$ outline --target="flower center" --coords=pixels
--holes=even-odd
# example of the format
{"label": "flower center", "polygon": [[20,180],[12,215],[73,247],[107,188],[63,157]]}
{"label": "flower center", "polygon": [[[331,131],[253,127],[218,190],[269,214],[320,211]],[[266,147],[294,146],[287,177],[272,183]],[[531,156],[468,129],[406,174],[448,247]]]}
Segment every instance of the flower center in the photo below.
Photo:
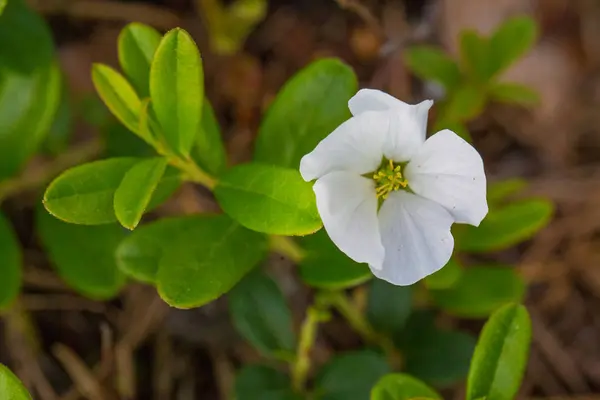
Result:
{"label": "flower center", "polygon": [[399,190],[401,188],[406,188],[408,184],[407,180],[403,178],[400,165],[394,165],[393,160],[388,160],[388,163],[383,163],[382,167],[378,171],[374,173],[373,178],[376,183],[376,195],[378,199],[386,199],[391,192]]}

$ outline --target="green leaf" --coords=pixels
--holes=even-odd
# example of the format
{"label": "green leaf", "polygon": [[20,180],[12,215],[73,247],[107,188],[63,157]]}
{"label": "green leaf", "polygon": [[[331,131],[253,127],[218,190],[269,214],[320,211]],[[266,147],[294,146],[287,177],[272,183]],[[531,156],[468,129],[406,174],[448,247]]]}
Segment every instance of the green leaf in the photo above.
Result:
{"label": "green leaf", "polygon": [[121,67],[135,88],[140,97],[149,97],[149,90],[150,68],[155,53],[161,40],[162,35],[152,27],[139,23],[135,22],[129,24],[121,31],[118,41],[118,54]]}
{"label": "green leaf", "polygon": [[299,267],[299,273],[302,280],[310,286],[322,289],[339,290],[349,288],[363,283],[371,279],[372,275],[367,265],[358,263],[352,260],[337,248],[323,229],[314,234],[301,238],[301,242],[302,246],[306,252],[306,256],[301,261]]}
{"label": "green leaf", "polygon": [[485,325],[483,329],[473,356],[467,384],[467,400],[474,400],[482,398],[489,400],[498,400],[513,399],[517,393],[526,368],[532,332],[530,319],[525,307],[521,305],[509,304],[496,311]]}
{"label": "green leaf", "polygon": [[441,330],[434,326],[433,318],[429,313],[419,312],[413,314],[406,325],[403,335],[399,337],[399,345],[405,357],[405,372],[437,387],[444,387],[452,385],[463,379],[467,376],[470,361],[476,342],[472,336],[458,331]]}
{"label": "green leaf", "polygon": [[535,90],[523,85],[515,83],[496,83],[490,87],[489,92],[491,99],[500,102],[525,106],[533,106],[540,103],[540,96]]}
{"label": "green leaf", "polygon": [[139,136],[148,143],[150,143],[153,147],[158,148],[163,147],[160,138],[163,135],[161,129],[155,119],[153,110],[151,106],[151,100],[147,97],[141,104],[138,129]]}
{"label": "green leaf", "polygon": [[53,63],[54,53],[54,46],[50,29],[40,14],[32,11],[23,0],[12,0],[5,3],[0,18],[0,56],[3,68],[22,76],[30,76],[42,70],[46,70]]}
{"label": "green leaf", "polygon": [[553,204],[549,201],[544,199],[530,199],[512,203],[502,208],[491,209],[479,227],[465,226],[463,231],[457,242],[457,248],[462,251],[473,252],[485,252],[505,249],[528,239],[549,223],[554,210]]}
{"label": "green leaf", "polygon": [[358,351],[350,352],[336,356],[327,363],[319,372],[316,378],[315,387],[315,391],[318,395],[319,400],[363,400],[368,399],[371,389],[381,377],[390,372],[390,368],[382,355],[371,351],[364,350]]}
{"label": "green leaf", "polygon": [[434,81],[441,84],[448,90],[450,90],[458,86],[462,79],[458,66],[450,56],[439,48],[430,46],[414,46],[405,50],[404,55],[405,63],[410,70],[421,79]]}
{"label": "green leaf", "polygon": [[102,64],[94,64],[92,68],[92,79],[97,92],[102,100],[116,118],[132,132],[139,135],[139,126],[141,102],[135,91],[128,81],[118,72],[109,66]]}
{"label": "green leaf", "polygon": [[43,208],[39,207],[37,211],[37,230],[43,245],[47,252],[51,261],[61,278],[70,286],[83,295],[98,300],[106,300],[117,295],[125,283],[125,276],[117,267],[114,257],[115,250],[120,242],[126,235],[126,231],[116,224],[97,226],[82,226],[66,223],[58,220],[47,213]]}
{"label": "green leaf", "polygon": [[[109,109],[101,99],[96,92],[85,95],[76,105],[77,113],[81,116],[82,120],[91,126],[103,129],[110,124],[123,126],[121,124],[115,122]],[[125,132],[129,132],[125,127]],[[133,136],[129,134],[127,136]]]}
{"label": "green leaf", "polygon": [[105,145],[105,149],[104,153],[106,157],[151,157],[156,155],[156,151],[137,135],[132,135],[128,129],[122,124],[115,120],[101,128],[101,131]]}
{"label": "green leaf", "polygon": [[[0,364],[0,393],[5,400],[31,400],[32,398],[17,376],[12,373],[6,366]],[[1,12],[1,6],[0,9]]]}
{"label": "green leaf", "polygon": [[215,216],[197,216],[195,224],[188,229],[185,235],[177,236],[175,241],[171,241],[159,261],[157,277],[157,285],[160,296],[170,305],[179,308],[199,307],[217,298],[228,291],[264,257],[268,243],[264,236],[246,229],[224,215]]}
{"label": "green leaf", "polygon": [[533,45],[537,38],[537,28],[536,23],[531,17],[525,16],[516,16],[505,21],[496,31],[491,37],[489,42],[491,55],[493,61],[490,73],[492,76],[504,70],[525,54]]}
{"label": "green leaf", "polygon": [[160,261],[168,248],[181,237],[189,237],[189,233],[195,229],[197,225],[204,223],[206,217],[200,216],[192,217],[167,218],[139,227],[122,241],[119,245],[116,252],[116,259],[120,269],[129,276],[137,280],[148,283],[155,284]]}
{"label": "green leaf", "polygon": [[504,180],[490,183],[487,190],[487,199],[490,207],[494,207],[507,200],[507,198],[524,190],[528,186],[528,182],[521,178],[513,178]]}
{"label": "green leaf", "polygon": [[408,286],[396,286],[379,279],[373,279],[370,285],[367,312],[367,317],[376,330],[390,334],[396,333],[402,330],[412,310],[412,289]]}
{"label": "green leaf", "polygon": [[480,36],[477,32],[470,30],[461,31],[460,40],[460,53],[462,64],[472,80],[482,83],[486,83],[492,76],[490,65],[492,61],[491,58],[489,41],[485,38]]}
{"label": "green leaf", "polygon": [[225,169],[227,162],[227,158],[225,149],[221,135],[220,127],[209,101],[205,99],[202,111],[201,128],[201,132],[196,136],[196,140],[191,152],[192,157],[202,169],[213,175],[220,175]]}
{"label": "green leaf", "polygon": [[260,271],[253,271],[234,287],[229,294],[229,308],[233,323],[239,333],[264,355],[277,357],[278,354],[286,353],[292,353],[295,347],[295,337],[292,328],[292,315],[283,295],[274,281]]}
{"label": "green leaf", "polygon": [[115,222],[116,218],[113,205],[114,194],[126,173],[140,160],[135,158],[113,158],[84,164],[67,170],[54,180],[48,187],[45,193],[43,202],[47,210],[57,218],[71,223],[87,225],[94,225]]}
{"label": "green leaf", "polygon": [[231,55],[237,52],[243,45],[247,37],[254,29],[257,24],[266,16],[268,9],[268,4],[267,0],[236,0],[226,3],[227,6],[204,7],[203,11],[206,13],[207,26],[209,31],[209,37],[211,46],[216,54],[223,55]]}
{"label": "green leaf", "polygon": [[386,375],[379,380],[371,392],[370,400],[403,400],[428,399],[442,399],[442,397],[434,390],[419,380],[409,375],[397,373]]}
{"label": "green leaf", "polygon": [[184,30],[177,28],[168,32],[163,38],[155,54],[150,71],[150,90],[154,111],[163,130],[165,140],[172,150],[187,157],[201,127],[202,108],[204,100],[204,77],[201,58],[195,43],[189,34]]}
{"label": "green leaf", "polygon": [[324,59],[312,63],[289,80],[278,94],[262,122],[257,139],[254,160],[291,168],[298,168],[300,159],[315,148],[317,144],[349,117],[348,100],[357,92],[357,79],[351,68],[337,59]]}
{"label": "green leaf", "polygon": [[167,160],[161,157],[157,157],[140,161],[129,169],[124,176],[114,195],[114,211],[119,222],[125,227],[132,230],[137,226],[152,197],[152,196],[164,173],[167,165]]}
{"label": "green leaf", "polygon": [[[40,66],[29,74],[23,74],[6,69],[0,69],[0,133],[0,176],[0,180],[15,175],[28,160],[38,149],[49,131],[60,102],[60,93],[61,89],[60,74],[57,64],[53,63],[47,66]],[[0,27],[3,19],[8,12],[0,18]],[[4,46],[5,42],[0,39],[0,43]]]}
{"label": "green leaf", "polygon": [[499,267],[482,266],[465,269],[460,278],[451,288],[440,290],[431,290],[430,294],[434,302],[443,309],[457,316],[472,318],[486,317],[505,303],[521,301],[524,295],[526,286],[521,277],[511,267]]}
{"label": "green leaf", "polygon": [[69,143],[73,129],[74,121],[72,107],[70,101],[70,95],[68,91],[68,87],[63,77],[61,77],[61,91],[57,109],[52,123],[45,138],[44,138],[41,149],[44,153],[56,156],[65,150]]}
{"label": "green leaf", "polygon": [[7,0],[0,0],[0,16],[1,16],[7,3]]}
{"label": "green leaf", "polygon": [[236,166],[224,173],[221,177],[214,191],[216,197],[222,209],[231,217],[247,228],[260,232],[278,235],[304,235],[312,233],[321,228],[322,224],[316,206],[316,200],[311,184],[303,180],[298,170],[257,163],[249,163]]}
{"label": "green leaf", "polygon": [[289,378],[286,374],[271,367],[259,365],[247,365],[240,370],[235,381],[234,391],[236,400],[300,400],[303,398],[293,392]]}
{"label": "green leaf", "polygon": [[463,267],[455,257],[452,257],[444,267],[433,274],[426,277],[424,281],[427,288],[432,289],[446,289],[451,287],[455,285],[459,280],[462,275],[463,271]]}
{"label": "green leaf", "polygon": [[182,180],[182,174],[180,170],[171,166],[167,166],[162,178],[158,184],[146,209],[147,211],[152,210],[167,201],[177,190],[181,186]]}
{"label": "green leaf", "polygon": [[0,275],[2,278],[2,284],[0,284],[0,310],[7,308],[11,305],[19,293],[21,287],[22,271],[22,253],[16,236],[10,224],[4,216],[0,213]]}
{"label": "green leaf", "polygon": [[486,93],[481,89],[475,86],[470,85],[466,85],[459,88],[451,94],[447,103],[445,103],[441,113],[440,120],[451,122],[466,122],[476,117],[482,113],[485,106],[486,98]]}

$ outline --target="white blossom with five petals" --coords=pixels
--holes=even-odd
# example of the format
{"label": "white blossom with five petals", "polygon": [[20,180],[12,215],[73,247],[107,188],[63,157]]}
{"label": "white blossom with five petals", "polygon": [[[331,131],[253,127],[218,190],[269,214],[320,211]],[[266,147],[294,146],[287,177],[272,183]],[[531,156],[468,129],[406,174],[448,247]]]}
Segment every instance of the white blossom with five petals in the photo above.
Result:
{"label": "white blossom with five petals", "polygon": [[428,111],[434,102],[427,100],[415,105],[409,105],[381,91],[364,88],[349,100],[349,108],[353,117],[343,123],[317,145],[313,151],[302,158],[300,165],[301,176],[307,181],[316,180],[313,188],[316,195],[317,207],[328,235],[340,250],[356,262],[367,263],[375,276],[396,285],[410,285],[441,269],[452,256],[454,241],[450,229],[453,223],[465,223],[478,226],[487,213],[486,182],[482,158],[472,146],[450,130],[442,130],[425,140]]}

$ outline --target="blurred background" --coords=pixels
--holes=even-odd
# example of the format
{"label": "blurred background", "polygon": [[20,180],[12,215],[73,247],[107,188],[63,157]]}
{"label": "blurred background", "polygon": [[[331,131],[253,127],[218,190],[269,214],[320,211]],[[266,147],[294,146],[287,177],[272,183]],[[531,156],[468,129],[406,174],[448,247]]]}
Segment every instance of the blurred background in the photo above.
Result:
{"label": "blurred background", "polygon": [[[207,93],[221,126],[231,163],[248,162],[261,117],[285,81],[310,62],[323,57],[338,57],[353,67],[362,87],[379,88],[407,102],[445,98],[444,88],[417,78],[406,63],[406,49],[414,45],[431,44],[458,58],[460,33],[471,28],[487,36],[512,15],[528,15],[536,21],[540,33],[534,47],[499,77],[537,90],[540,100],[526,107],[491,102],[464,122],[483,158],[491,181],[514,177],[525,178],[529,183],[522,195],[543,197],[555,203],[554,219],[531,239],[510,249],[480,256],[488,262],[513,264],[528,286],[525,303],[533,318],[534,339],[521,398],[600,399],[600,133],[600,3],[596,0],[391,0],[249,0],[236,5],[223,0],[26,0],[27,4],[46,21],[52,32],[66,91],[48,138],[26,167],[4,187],[2,208],[11,221],[24,251],[24,289],[17,303],[3,315],[0,325],[0,361],[10,366],[39,399],[222,399],[230,393],[237,367],[260,360],[259,354],[238,335],[230,322],[226,297],[198,309],[183,311],[170,308],[158,298],[154,289],[140,284],[128,284],[117,299],[96,302],[76,294],[53,272],[36,236],[33,221],[40,193],[50,179],[64,168],[101,156],[141,154],[148,150],[132,135],[125,135],[96,96],[89,74],[94,61],[117,66],[117,36],[126,23],[138,20],[163,32],[179,25],[193,34],[203,57]],[[271,255],[268,266],[293,310],[295,327],[301,322],[311,290],[299,282],[292,262],[278,255]],[[362,340],[338,317],[324,324],[314,352],[316,366],[324,363],[333,353],[358,347]],[[209,194],[191,185],[185,185],[153,214],[163,216],[219,210]],[[441,314],[435,323],[477,334],[482,323]],[[444,398],[464,398],[461,374],[443,389]],[[360,287],[353,293],[359,303],[364,294]]]}

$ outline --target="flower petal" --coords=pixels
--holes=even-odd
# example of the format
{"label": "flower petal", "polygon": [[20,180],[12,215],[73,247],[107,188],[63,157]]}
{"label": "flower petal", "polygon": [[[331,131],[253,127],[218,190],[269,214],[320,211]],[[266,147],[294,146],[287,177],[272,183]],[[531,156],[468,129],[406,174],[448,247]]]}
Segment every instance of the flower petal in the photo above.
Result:
{"label": "flower petal", "polygon": [[486,198],[486,179],[482,159],[478,152],[469,144],[453,132],[449,130],[443,130],[432,136],[427,140],[407,165],[404,171],[405,177],[408,181],[410,189],[419,195],[434,201],[445,207],[459,223],[467,223],[477,226],[489,211]]}
{"label": "flower petal", "polygon": [[383,111],[397,107],[409,107],[411,106],[382,91],[375,89],[361,89],[349,100],[348,105],[351,113],[355,116],[367,111]]}
{"label": "flower petal", "polygon": [[454,240],[450,231],[453,219],[449,212],[437,203],[419,196],[403,191],[398,191],[390,194],[383,204],[379,212],[379,220],[382,242],[385,249],[385,258],[381,269],[379,270],[370,265],[372,271],[374,275],[393,284],[403,286],[410,285],[439,270],[447,263],[451,256],[454,245]]}
{"label": "flower petal", "polygon": [[324,227],[334,244],[349,257],[354,260],[379,266],[383,262],[384,251],[381,241],[377,216],[377,202],[374,181],[351,173],[338,171],[329,173],[317,180],[313,187],[316,197],[318,210],[323,221]]}
{"label": "flower petal", "polygon": [[353,172],[359,175],[372,172],[378,168],[381,162],[383,154],[382,150],[384,139],[389,130],[389,115],[384,112],[366,112],[343,123],[317,145],[313,151],[302,158],[300,164],[300,172],[305,180],[309,181],[323,176],[333,171],[346,171]]}
{"label": "flower petal", "polygon": [[352,114],[356,116],[369,111],[388,111],[392,113],[391,118],[390,132],[384,144],[385,154],[386,157],[395,161],[400,162],[408,161],[411,157],[425,140],[427,125],[428,112],[434,102],[430,100],[426,100],[416,105],[411,105],[401,101],[386,93],[375,89],[363,89],[350,99],[348,104]]}

